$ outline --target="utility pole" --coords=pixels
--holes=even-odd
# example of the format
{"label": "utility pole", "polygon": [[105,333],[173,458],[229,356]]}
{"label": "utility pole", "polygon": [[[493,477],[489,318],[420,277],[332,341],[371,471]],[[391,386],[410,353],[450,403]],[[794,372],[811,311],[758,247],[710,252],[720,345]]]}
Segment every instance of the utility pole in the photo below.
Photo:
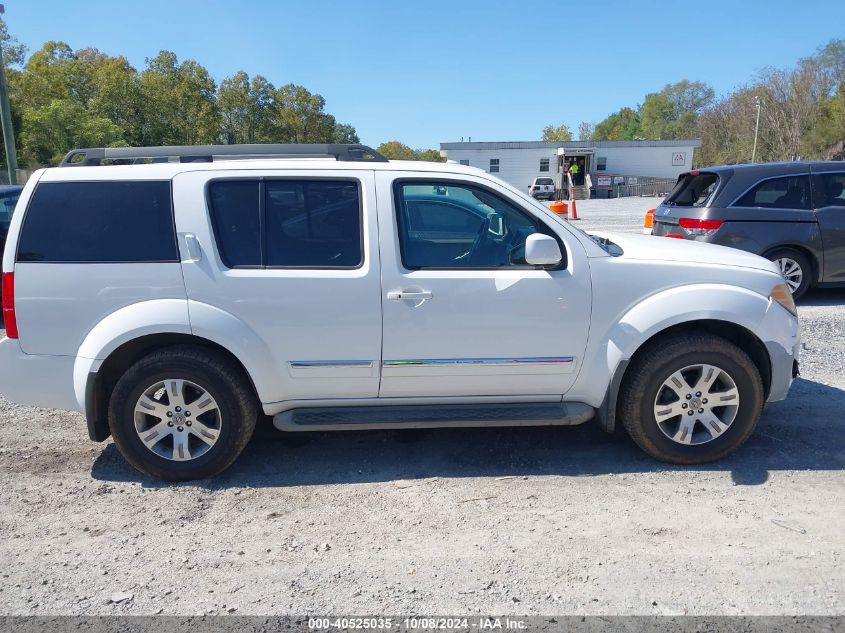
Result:
{"label": "utility pole", "polygon": [[[2,125],[2,130],[7,163],[8,175],[10,184],[17,184],[17,162],[13,127],[7,90],[3,59],[2,42],[0,40],[0,122]],[[0,4],[0,16],[5,15],[5,10],[4,5]]]}
{"label": "utility pole", "polygon": [[755,96],[756,115],[756,119],[754,139],[751,162],[755,162],[757,142],[758,136],[760,116],[761,106],[761,101],[759,96]]}

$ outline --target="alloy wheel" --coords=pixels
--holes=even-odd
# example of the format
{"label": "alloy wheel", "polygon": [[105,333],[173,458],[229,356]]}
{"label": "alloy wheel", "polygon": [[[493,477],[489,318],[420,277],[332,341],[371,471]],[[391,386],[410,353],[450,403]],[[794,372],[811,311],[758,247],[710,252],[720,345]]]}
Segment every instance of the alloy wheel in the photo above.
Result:
{"label": "alloy wheel", "polygon": [[196,383],[181,379],[173,378],[156,382],[145,389],[135,405],[134,414],[135,429],[142,443],[156,455],[172,461],[186,461],[198,458],[208,452],[218,440],[222,424],[220,409],[216,401],[206,389]]}
{"label": "alloy wheel", "polygon": [[778,267],[782,276],[789,287],[791,292],[795,293],[801,285],[803,278],[803,271],[799,263],[790,257],[782,257],[773,261]]}
{"label": "alloy wheel", "polygon": [[730,426],[736,417],[739,404],[739,392],[735,381],[725,370],[710,364],[689,365],[673,373],[664,381],[658,390],[654,403],[654,416],[659,429],[670,439],[682,445],[695,445],[707,443],[722,435]]}

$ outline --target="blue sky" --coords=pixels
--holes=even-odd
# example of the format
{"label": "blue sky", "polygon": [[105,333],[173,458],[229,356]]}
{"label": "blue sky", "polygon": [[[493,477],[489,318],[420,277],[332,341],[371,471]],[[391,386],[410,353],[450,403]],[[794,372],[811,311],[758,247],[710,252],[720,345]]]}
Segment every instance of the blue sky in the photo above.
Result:
{"label": "blue sky", "polygon": [[109,54],[124,54],[138,69],[162,48],[203,63],[218,81],[240,69],[265,76],[276,85],[294,82],[325,96],[329,113],[356,127],[363,142],[373,145],[395,138],[419,149],[469,137],[475,140],[536,140],[547,123],[566,123],[575,131],[580,120],[596,122],[620,107],[640,103],[644,95],[683,78],[704,80],[722,94],[767,66],[788,66],[834,37],[845,37],[845,1],[745,0],[699,2],[651,1],[494,2],[424,0],[362,1],[155,0],[133,1],[6,0],[6,17],[11,33],[34,50],[50,39],[65,41],[74,48],[93,46]]}

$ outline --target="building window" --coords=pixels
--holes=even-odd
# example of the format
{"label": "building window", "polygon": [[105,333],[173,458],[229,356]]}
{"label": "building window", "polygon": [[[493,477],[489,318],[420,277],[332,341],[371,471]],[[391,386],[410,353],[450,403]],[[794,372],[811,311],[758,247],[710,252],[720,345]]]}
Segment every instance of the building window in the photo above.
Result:
{"label": "building window", "polygon": [[467,166],[469,166],[470,163],[468,159],[462,159],[459,161],[460,165]]}
{"label": "building window", "polygon": [[540,166],[539,171],[542,172],[549,172],[549,168],[550,160],[549,158],[541,158],[540,161]]}
{"label": "building window", "polygon": [[597,171],[606,171],[607,167],[607,158],[605,157],[597,157],[596,162],[596,167]]}
{"label": "building window", "polygon": [[489,170],[490,173],[495,173],[499,172],[499,159],[490,159]]}

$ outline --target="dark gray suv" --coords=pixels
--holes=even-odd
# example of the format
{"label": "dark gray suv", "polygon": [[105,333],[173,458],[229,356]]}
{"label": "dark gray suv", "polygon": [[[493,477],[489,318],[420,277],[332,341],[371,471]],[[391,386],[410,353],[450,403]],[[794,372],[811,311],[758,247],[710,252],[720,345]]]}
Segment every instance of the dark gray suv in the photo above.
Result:
{"label": "dark gray suv", "polygon": [[787,162],[710,167],[683,173],[672,191],[654,212],[653,235],[672,237],[708,242],[741,249],[761,255],[777,263],[796,300],[811,286],[845,286],[845,162]]}

